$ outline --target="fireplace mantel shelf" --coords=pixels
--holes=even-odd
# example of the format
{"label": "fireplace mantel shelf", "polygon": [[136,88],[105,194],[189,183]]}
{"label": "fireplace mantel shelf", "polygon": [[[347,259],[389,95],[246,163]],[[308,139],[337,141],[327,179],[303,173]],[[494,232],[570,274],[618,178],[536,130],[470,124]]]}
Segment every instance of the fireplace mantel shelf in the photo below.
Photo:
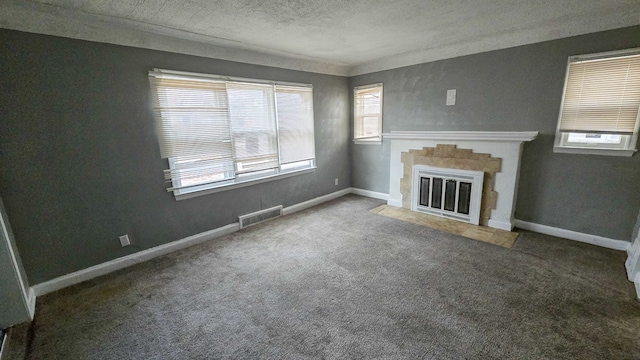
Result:
{"label": "fireplace mantel shelf", "polygon": [[384,139],[422,140],[462,141],[494,141],[521,142],[530,141],[536,138],[539,132],[535,131],[510,132],[492,131],[390,131],[392,132],[382,134]]}

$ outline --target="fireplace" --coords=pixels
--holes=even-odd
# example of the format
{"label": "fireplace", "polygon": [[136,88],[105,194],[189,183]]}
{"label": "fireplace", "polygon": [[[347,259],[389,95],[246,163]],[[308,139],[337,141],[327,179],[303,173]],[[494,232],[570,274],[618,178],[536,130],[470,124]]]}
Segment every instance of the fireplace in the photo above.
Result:
{"label": "fireplace", "polygon": [[485,172],[477,171],[437,168],[423,165],[413,165],[413,172],[411,210],[479,225],[481,199]]}
{"label": "fireplace", "polygon": [[[390,154],[389,205],[425,212],[428,209],[416,207],[412,209],[413,197],[412,189],[414,185],[413,165],[424,165],[441,170],[446,169],[474,171],[483,171],[484,177],[480,206],[479,224],[508,231],[512,230],[515,207],[522,143],[535,139],[537,132],[491,132],[459,131],[396,131],[383,134],[383,138],[390,141],[391,150]],[[410,162],[411,166],[404,166]]]}

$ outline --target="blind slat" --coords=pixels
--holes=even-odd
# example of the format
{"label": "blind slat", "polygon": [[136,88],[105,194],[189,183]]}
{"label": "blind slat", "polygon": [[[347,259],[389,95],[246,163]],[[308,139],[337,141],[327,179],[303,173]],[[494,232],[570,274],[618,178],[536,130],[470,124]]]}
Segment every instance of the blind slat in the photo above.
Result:
{"label": "blind slat", "polygon": [[276,85],[259,81],[255,83],[228,80],[188,73],[156,70],[149,73],[152,92],[153,108],[160,148],[161,156],[169,159],[170,169],[165,170],[165,179],[172,184],[167,191],[175,191],[218,182],[233,182],[237,175],[278,168],[282,164],[315,158],[312,97],[312,86],[295,86],[291,84]]}
{"label": "blind slat", "polygon": [[236,161],[236,171],[240,173],[263,170],[278,167],[277,132],[275,116],[273,85],[228,82],[227,87],[227,93],[229,102],[231,130],[234,146],[234,154]]}
{"label": "blind slat", "polygon": [[297,88],[286,86],[276,86],[276,103],[278,120],[279,142],[279,147],[282,165],[315,158],[314,124],[313,107],[313,98],[311,89],[307,88]]}
{"label": "blind slat", "polygon": [[633,134],[636,126],[640,104],[640,55],[633,55],[620,58],[607,58],[589,61],[583,61],[569,62],[567,80],[559,123],[559,131],[566,132],[597,132],[621,134]]}

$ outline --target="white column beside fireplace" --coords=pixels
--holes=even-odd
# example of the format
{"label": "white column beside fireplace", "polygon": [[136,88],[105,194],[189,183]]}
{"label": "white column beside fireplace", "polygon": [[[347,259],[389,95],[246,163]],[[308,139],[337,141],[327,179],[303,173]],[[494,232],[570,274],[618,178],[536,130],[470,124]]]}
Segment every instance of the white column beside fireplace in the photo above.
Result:
{"label": "white column beside fireplace", "polygon": [[460,149],[471,149],[475,153],[485,153],[502,160],[501,171],[496,173],[494,189],[497,193],[496,207],[492,212],[487,226],[512,231],[522,148],[523,143],[535,139],[539,132],[496,132],[474,131],[393,131],[383,134],[383,139],[391,141],[389,196],[388,204],[394,206],[401,207],[403,199],[400,190],[400,182],[403,175],[403,165],[401,161],[401,153],[411,150],[419,150],[425,147],[435,147],[439,144],[450,145],[455,145]]}

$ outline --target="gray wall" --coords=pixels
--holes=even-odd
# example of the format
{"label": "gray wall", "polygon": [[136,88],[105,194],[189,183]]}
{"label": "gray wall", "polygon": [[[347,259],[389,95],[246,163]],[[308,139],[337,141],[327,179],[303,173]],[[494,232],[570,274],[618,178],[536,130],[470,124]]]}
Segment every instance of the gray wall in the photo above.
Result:
{"label": "gray wall", "polygon": [[[239,215],[278,205],[288,206],[345,188],[350,186],[348,83],[346,78],[222,61],[178,54],[4,30],[0,30],[0,62],[2,94],[0,98],[0,189],[30,283],[35,284],[116,258],[236,222]],[[314,85],[314,99],[317,170],[312,173],[181,201],[177,201],[167,192],[163,177],[166,161],[160,157],[150,105],[150,93],[147,72],[154,67],[253,78],[309,83]],[[120,248],[118,235],[130,234],[132,246]],[[334,178],[340,178],[340,186],[334,186]]]}
{"label": "gray wall", "polygon": [[[353,77],[350,81],[350,87],[380,82],[384,83],[383,131],[387,132],[397,130],[423,130],[540,131],[540,137],[524,146],[516,212],[516,219],[622,240],[630,240],[640,203],[638,188],[640,181],[640,155],[636,154],[632,158],[553,153],[553,141],[563,89],[567,58],[572,55],[636,47],[640,47],[640,26],[627,28],[450,59]],[[352,145],[352,185],[357,188],[387,193],[389,184],[389,140],[381,146]],[[457,105],[449,107],[445,106],[446,89],[457,89]]]}

